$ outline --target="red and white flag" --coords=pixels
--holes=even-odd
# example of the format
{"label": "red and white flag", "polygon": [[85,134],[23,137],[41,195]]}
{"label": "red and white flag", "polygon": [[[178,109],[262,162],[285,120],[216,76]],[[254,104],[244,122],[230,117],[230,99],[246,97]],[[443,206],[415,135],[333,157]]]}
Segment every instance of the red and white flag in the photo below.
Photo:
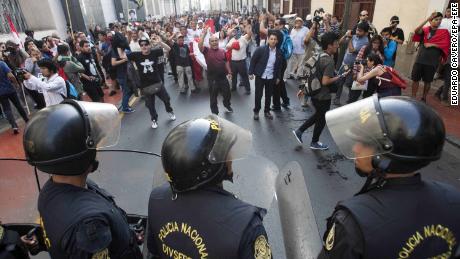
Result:
{"label": "red and white flag", "polygon": [[22,42],[11,18],[10,15],[6,14],[6,18],[7,18],[10,29],[13,39],[13,40],[15,43],[20,45],[22,49],[23,45]]}

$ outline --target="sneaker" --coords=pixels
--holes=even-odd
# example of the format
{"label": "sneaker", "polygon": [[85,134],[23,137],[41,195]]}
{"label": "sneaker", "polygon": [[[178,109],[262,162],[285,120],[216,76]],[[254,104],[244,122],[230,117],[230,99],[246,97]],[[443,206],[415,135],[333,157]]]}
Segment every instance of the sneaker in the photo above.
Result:
{"label": "sneaker", "polygon": [[231,106],[225,106],[226,111],[229,113],[233,113],[233,110]]}
{"label": "sneaker", "polygon": [[273,117],[271,113],[269,112],[265,112],[264,115],[267,119],[273,120]]}
{"label": "sneaker", "polygon": [[254,120],[259,120],[259,114],[258,113],[254,113],[254,118],[253,116]]}
{"label": "sneaker", "polygon": [[292,132],[296,138],[299,143],[301,144],[303,143],[302,138],[302,134],[301,132],[297,130],[293,130]]}
{"label": "sneaker", "polygon": [[174,113],[173,112],[169,112],[168,114],[171,120],[174,120],[172,121],[176,120],[176,117]]}
{"label": "sneaker", "polygon": [[154,129],[158,128],[158,124],[157,124],[156,120],[152,120],[152,126],[150,126]]}
{"label": "sneaker", "polygon": [[326,150],[328,149],[328,145],[324,144],[320,142],[314,142],[316,143],[311,143],[310,148],[310,149],[317,150]]}
{"label": "sneaker", "polygon": [[17,128],[13,128],[13,134],[15,135],[19,134],[19,129]]}
{"label": "sneaker", "polygon": [[131,108],[126,108],[128,109],[123,109],[122,112],[126,114],[132,113],[136,111],[135,110]]}

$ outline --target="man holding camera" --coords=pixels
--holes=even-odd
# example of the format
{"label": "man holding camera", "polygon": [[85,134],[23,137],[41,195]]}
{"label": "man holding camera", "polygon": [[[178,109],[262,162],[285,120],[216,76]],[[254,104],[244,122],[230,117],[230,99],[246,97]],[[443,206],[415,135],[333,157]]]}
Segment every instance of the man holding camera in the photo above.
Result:
{"label": "man holding camera", "polygon": [[[349,71],[353,66],[357,56],[362,47],[369,43],[368,35],[370,27],[368,23],[362,22],[357,25],[356,34],[352,36],[352,31],[349,30],[344,36],[340,39],[339,44],[348,41],[348,45],[346,54],[345,54],[341,68],[339,69],[339,73],[343,73]],[[348,74],[344,81],[339,83],[335,99],[333,104],[339,106],[340,104],[340,99],[344,85],[350,87],[351,87],[353,79],[352,74]]]}
{"label": "man holding camera", "polygon": [[101,86],[102,79],[97,70],[95,59],[93,56],[89,41],[83,40],[79,44],[81,49],[81,53],[77,57],[78,61],[84,66],[85,72],[81,74],[81,80],[83,84],[84,89],[93,102],[104,102],[104,93]]}

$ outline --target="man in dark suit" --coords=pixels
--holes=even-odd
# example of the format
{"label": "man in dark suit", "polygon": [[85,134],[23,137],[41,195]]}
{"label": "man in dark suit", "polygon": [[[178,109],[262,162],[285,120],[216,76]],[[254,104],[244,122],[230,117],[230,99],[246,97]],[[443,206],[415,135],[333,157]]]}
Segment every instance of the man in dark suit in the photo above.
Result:
{"label": "man in dark suit", "polygon": [[274,85],[278,83],[282,79],[281,66],[283,57],[281,51],[277,48],[278,38],[275,33],[269,32],[266,46],[259,47],[253,54],[250,64],[249,72],[251,81],[255,77],[255,99],[254,120],[258,120],[259,116],[258,114],[261,108],[261,101],[264,89],[265,89],[265,100],[264,113],[265,117],[271,120],[274,119],[270,112],[271,97],[273,93]]}

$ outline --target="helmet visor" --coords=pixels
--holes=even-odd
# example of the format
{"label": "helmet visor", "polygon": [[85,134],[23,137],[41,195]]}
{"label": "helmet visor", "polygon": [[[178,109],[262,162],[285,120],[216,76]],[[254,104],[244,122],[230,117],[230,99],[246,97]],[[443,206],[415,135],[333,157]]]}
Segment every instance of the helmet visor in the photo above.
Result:
{"label": "helmet visor", "polygon": [[119,115],[118,109],[114,105],[105,103],[89,102],[78,101],[78,104],[83,108],[87,115],[89,122],[90,132],[90,136],[94,143],[90,148],[101,148],[113,146],[117,144],[119,138],[121,125],[121,119]]}
{"label": "helmet visor", "polygon": [[211,163],[219,163],[229,161],[234,161],[245,157],[249,152],[252,146],[252,133],[249,131],[231,122],[214,115],[210,115],[207,119],[211,122],[211,129],[217,132],[216,140],[209,154],[208,159]]}
{"label": "helmet visor", "polygon": [[370,97],[327,112],[326,117],[327,126],[335,142],[343,155],[350,159],[374,156],[391,152],[393,146],[391,140],[387,137],[382,128],[383,115],[377,111],[376,106],[378,102],[375,97]]}

